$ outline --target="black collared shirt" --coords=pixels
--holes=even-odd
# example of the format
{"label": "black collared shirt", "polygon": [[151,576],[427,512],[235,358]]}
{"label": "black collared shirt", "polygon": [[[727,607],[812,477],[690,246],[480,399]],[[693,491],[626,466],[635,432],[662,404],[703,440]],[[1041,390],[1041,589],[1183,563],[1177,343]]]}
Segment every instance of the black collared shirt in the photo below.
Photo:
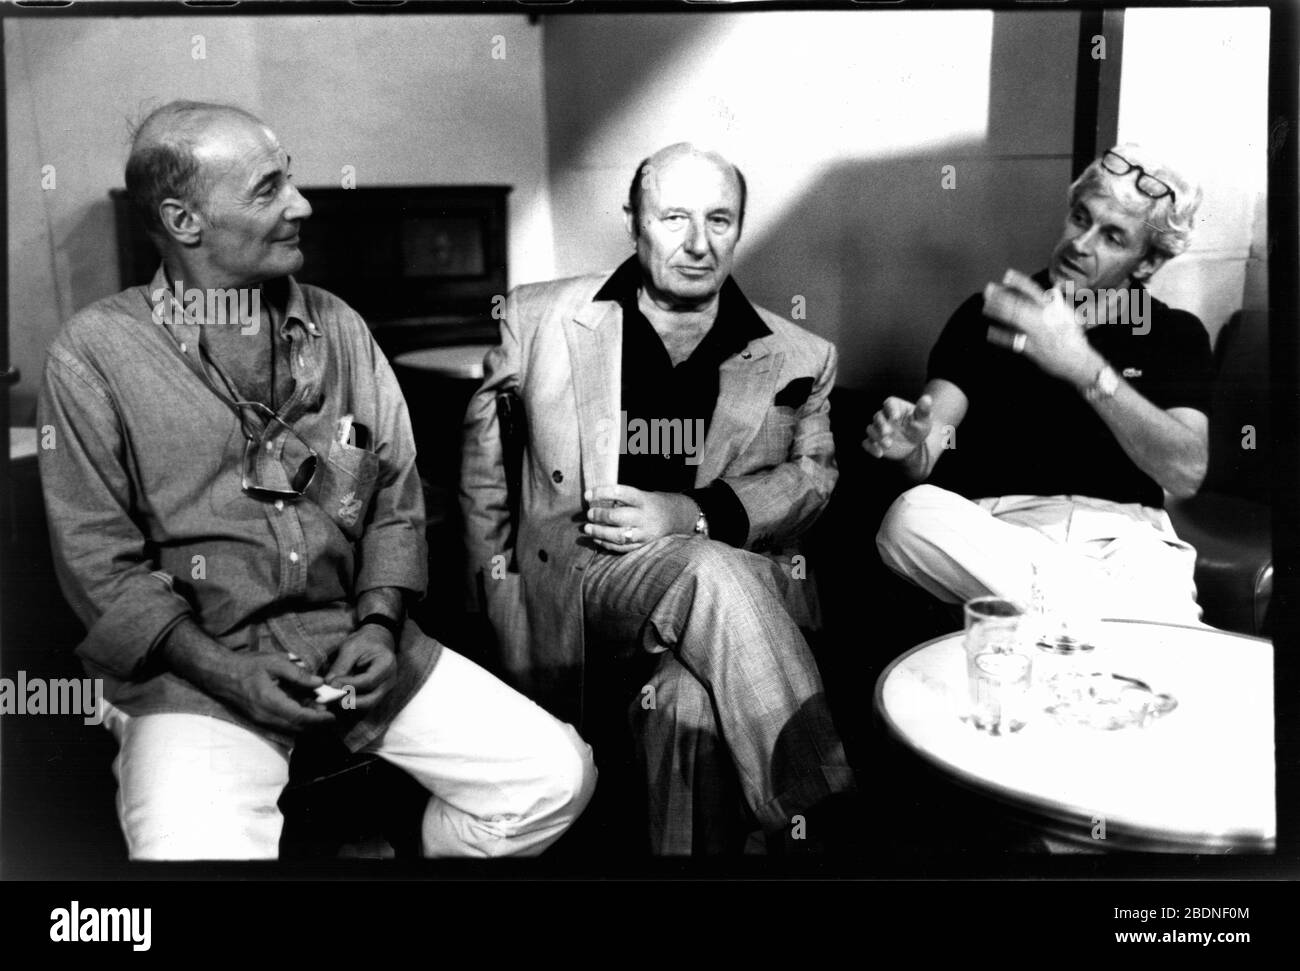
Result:
{"label": "black collared shirt", "polygon": [[695,476],[719,392],[719,368],[723,361],[744,349],[750,341],[771,333],[730,276],[721,287],[715,323],[689,357],[674,367],[662,339],[638,307],[637,293],[642,281],[640,262],[633,256],[619,267],[593,299],[615,301],[621,305],[623,327],[619,483],[647,491],[672,492],[689,495],[698,503],[708,520],[711,538],[741,546],[748,535],[748,518],[736,494],[721,480],[696,490]]}

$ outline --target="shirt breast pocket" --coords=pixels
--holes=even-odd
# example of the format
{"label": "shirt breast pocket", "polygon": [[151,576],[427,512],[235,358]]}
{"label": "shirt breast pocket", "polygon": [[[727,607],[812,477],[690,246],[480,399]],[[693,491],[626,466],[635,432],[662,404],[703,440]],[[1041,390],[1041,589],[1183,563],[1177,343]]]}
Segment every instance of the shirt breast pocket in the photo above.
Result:
{"label": "shirt breast pocket", "polygon": [[353,541],[358,540],[363,531],[367,512],[376,487],[380,464],[378,456],[373,452],[335,441],[331,445],[322,467],[321,481],[317,502],[336,525]]}

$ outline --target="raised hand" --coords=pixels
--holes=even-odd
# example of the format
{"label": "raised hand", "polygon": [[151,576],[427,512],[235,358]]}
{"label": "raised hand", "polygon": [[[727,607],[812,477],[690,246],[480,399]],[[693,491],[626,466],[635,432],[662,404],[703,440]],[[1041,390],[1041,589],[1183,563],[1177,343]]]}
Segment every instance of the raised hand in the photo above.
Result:
{"label": "raised hand", "polygon": [[1084,328],[1062,293],[1054,288],[1045,291],[1026,275],[1014,270],[1008,270],[1001,283],[989,283],[984,290],[984,315],[997,322],[990,325],[987,337],[990,342],[1024,355],[1046,373],[1081,388],[1090,384],[1100,366],[1099,357],[1087,341]]}
{"label": "raised hand", "polygon": [[931,432],[933,423],[931,413],[933,402],[929,394],[923,396],[914,404],[898,397],[888,397],[866,429],[866,438],[861,445],[868,453],[878,458],[901,460],[911,455],[925,440]]}

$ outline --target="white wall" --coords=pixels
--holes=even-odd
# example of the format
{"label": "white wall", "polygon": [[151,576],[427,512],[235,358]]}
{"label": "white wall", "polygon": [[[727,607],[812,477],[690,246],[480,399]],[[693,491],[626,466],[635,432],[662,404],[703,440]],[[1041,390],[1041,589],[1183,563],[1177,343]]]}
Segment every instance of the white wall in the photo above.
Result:
{"label": "white wall", "polygon": [[[687,138],[714,144],[742,167],[750,185],[750,204],[737,261],[737,278],[750,297],[788,316],[797,295],[806,300],[808,329],[839,343],[841,384],[911,394],[923,377],[926,353],[959,301],[1011,265],[1031,271],[1044,264],[1060,224],[1070,169],[1078,13],[1058,12],[810,12],[552,17],[545,19],[545,72],[557,270],[566,275],[611,267],[631,251],[619,213],[635,163],[662,145]],[[955,167],[956,188],[942,187],[944,165]]]}
{"label": "white wall", "polygon": [[[1011,266],[1030,271],[1042,268],[1061,229],[1072,163],[1075,83],[1080,37],[1078,11],[1031,11],[875,11],[553,17],[545,20],[545,78],[557,271],[566,275],[609,267],[631,252],[618,215],[635,162],[664,144],[687,138],[714,144],[740,164],[751,183],[750,211],[738,253],[737,278],[751,297],[787,314],[796,295],[806,299],[806,326],[840,345],[842,385],[910,394],[922,378],[929,348],[957,303]],[[1213,335],[1235,309],[1264,304],[1265,125],[1268,15],[1263,9],[1149,9],[1125,13],[1119,137],[1169,145],[1200,172],[1207,196],[1193,249],[1159,273],[1153,289],[1164,301],[1197,312]],[[956,167],[956,189],[940,188],[943,165]]]}
{"label": "white wall", "polygon": [[[555,127],[552,182],[555,203],[572,231],[560,231],[559,271],[576,273],[621,257],[628,247],[617,216],[635,162],[675,139],[710,145],[741,164],[756,202],[745,229],[749,245],[759,244],[826,169],[843,160],[883,158],[986,136],[993,15],[988,10],[936,16],[923,15],[772,12],[726,16],[553,18],[547,24],[548,86]],[[609,88],[590,75],[600,64],[591,48],[601,47],[640,83],[629,95],[611,104]]]}
{"label": "white wall", "polygon": [[[841,384],[876,391],[914,392],[934,338],[957,303],[1008,267],[1040,268],[1059,232],[1071,164],[1078,11],[1028,11],[753,12],[682,15],[548,15],[532,26],[524,16],[268,17],[9,20],[6,24],[11,354],[25,375],[14,396],[15,422],[29,421],[45,346],[73,310],[117,289],[116,250],[106,192],[121,183],[127,120],[147,105],[179,97],[238,101],[266,117],[293,155],[299,184],[337,184],[342,165],[355,165],[362,184],[511,183],[509,253],[512,284],[610,267],[630,252],[618,215],[634,163],[660,146],[686,137],[716,144],[746,169],[752,196],[736,274],[751,298],[788,314],[797,295],[807,304],[806,326],[841,346]],[[1263,305],[1264,130],[1267,14],[1262,10],[1132,10],[1126,15],[1120,137],[1173,140],[1203,168],[1208,198],[1195,248],[1156,277],[1160,297],[1197,312],[1213,332],[1238,305]],[[40,190],[41,166],[56,165],[57,189]],[[945,165],[955,167],[956,188],[940,185]],[[196,34],[206,41],[206,59],[192,58]],[[505,59],[491,57],[497,36],[505,38]]]}
{"label": "white wall", "polygon": [[1269,51],[1267,9],[1145,9],[1125,13],[1119,124],[1119,140],[1145,143],[1167,154],[1200,180],[1205,194],[1190,250],[1163,268],[1152,282],[1153,295],[1197,314],[1214,336],[1236,309],[1267,307],[1266,220],[1267,79]]}
{"label": "white wall", "polygon": [[[359,185],[511,183],[509,261],[514,280],[548,277],[554,272],[546,181],[546,136],[542,94],[541,29],[522,16],[434,16],[386,17],[149,18],[12,20],[5,24],[6,81],[8,96],[11,355],[24,374],[14,396],[15,423],[30,421],[45,348],[63,322],[79,307],[119,289],[113,224],[106,193],[122,183],[128,117],[174,98],[234,101],[264,117],[293,157],[296,181],[302,186],[339,184],[342,165],[354,165]],[[56,189],[41,191],[41,169],[55,165]],[[192,57],[201,35],[206,58]]]}

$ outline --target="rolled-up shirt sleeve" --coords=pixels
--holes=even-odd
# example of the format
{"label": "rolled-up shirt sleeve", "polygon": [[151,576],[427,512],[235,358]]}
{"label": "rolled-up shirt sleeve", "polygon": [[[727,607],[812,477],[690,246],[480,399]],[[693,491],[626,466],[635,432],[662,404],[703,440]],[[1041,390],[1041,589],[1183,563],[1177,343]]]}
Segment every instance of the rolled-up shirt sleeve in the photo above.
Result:
{"label": "rolled-up shirt sleeve", "polygon": [[89,633],[78,648],[78,655],[123,681],[140,678],[150,653],[180,620],[191,613],[191,605],[175,591],[172,577],[160,569],[133,514],[133,487],[128,468],[128,442],[108,391],[94,371],[66,348],[57,345],[50,350],[38,405],[39,461],[56,570],[63,594]]}
{"label": "rolled-up shirt sleeve", "polygon": [[375,450],[380,460],[379,478],[365,530],[359,542],[359,565],[354,586],[355,595],[380,587],[397,587],[422,597],[426,591],[428,574],[424,503],[421,482],[416,465],[416,451],[407,406],[391,366],[366,331],[364,356],[373,369],[376,419]]}

